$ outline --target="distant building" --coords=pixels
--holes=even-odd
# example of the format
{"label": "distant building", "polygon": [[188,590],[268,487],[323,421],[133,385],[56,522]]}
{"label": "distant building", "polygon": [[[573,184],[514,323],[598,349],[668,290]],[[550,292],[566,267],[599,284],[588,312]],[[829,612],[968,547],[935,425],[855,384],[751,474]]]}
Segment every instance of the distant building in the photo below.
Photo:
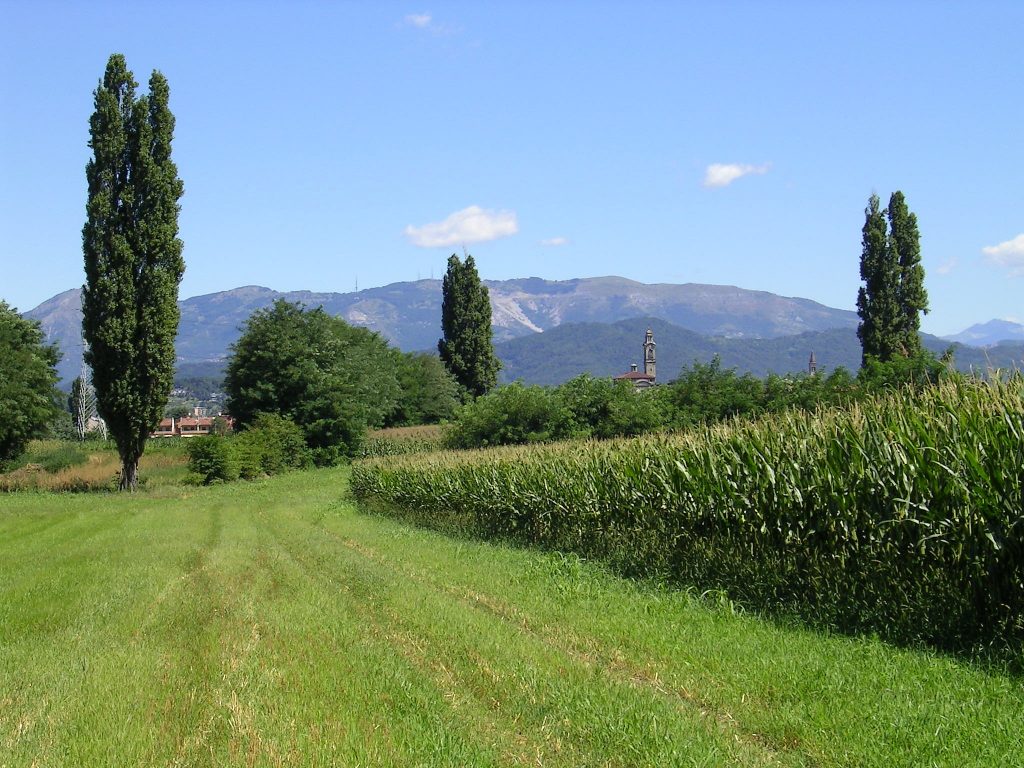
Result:
{"label": "distant building", "polygon": [[173,437],[177,436],[176,427],[176,419],[172,418],[164,418],[159,423],[155,429],[150,434],[150,438],[169,437]]}
{"label": "distant building", "polygon": [[155,430],[150,433],[150,438],[173,437],[180,437],[185,438],[212,434],[214,421],[219,418],[225,422],[229,431],[233,429],[233,419],[229,416],[221,415],[216,417],[198,416],[162,419]]}
{"label": "distant building", "polygon": [[632,364],[630,371],[614,377],[614,381],[630,381],[636,389],[643,389],[653,386],[656,381],[656,343],[654,342],[652,329],[648,328],[642,348],[642,357],[644,364],[644,371],[640,372],[636,363]]}

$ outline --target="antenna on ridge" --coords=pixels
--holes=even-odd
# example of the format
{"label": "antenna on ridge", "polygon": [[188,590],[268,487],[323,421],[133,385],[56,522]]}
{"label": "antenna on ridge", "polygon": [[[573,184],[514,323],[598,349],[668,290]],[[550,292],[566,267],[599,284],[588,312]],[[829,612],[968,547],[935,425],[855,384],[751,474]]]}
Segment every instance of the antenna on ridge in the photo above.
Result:
{"label": "antenna on ridge", "polygon": [[356,276],[355,279],[355,292],[357,292],[359,291],[358,280],[358,276]]}

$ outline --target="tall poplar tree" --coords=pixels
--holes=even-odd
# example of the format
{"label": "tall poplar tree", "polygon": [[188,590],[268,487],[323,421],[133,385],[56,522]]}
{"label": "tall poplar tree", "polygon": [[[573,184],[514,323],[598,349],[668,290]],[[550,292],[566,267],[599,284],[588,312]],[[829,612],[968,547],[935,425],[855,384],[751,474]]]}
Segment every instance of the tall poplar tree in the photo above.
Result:
{"label": "tall poplar tree", "polygon": [[857,308],[861,321],[857,332],[862,344],[862,365],[872,358],[884,363],[897,358],[917,358],[923,353],[920,337],[920,314],[928,309],[916,216],[909,211],[903,193],[897,190],[891,196],[888,208],[881,210],[878,195],[872,195],[865,213],[860,271],[864,284],[858,291]]}
{"label": "tall poplar tree", "polygon": [[443,337],[437,342],[440,356],[446,367],[459,384],[473,397],[483,395],[496,385],[501,364],[494,352],[491,325],[491,309],[488,289],[481,281],[472,256],[467,255],[464,263],[453,253],[449,258],[446,274],[443,281],[442,320]]}
{"label": "tall poplar tree", "polygon": [[177,295],[184,268],[177,220],[183,188],[170,154],[175,120],[169,108],[169,87],[163,75],[154,71],[149,82],[149,94],[136,98],[136,83],[121,54],[110,56],[104,76],[94,94],[95,110],[90,119],[90,142],[93,155],[86,168],[88,187],[87,218],[82,232],[86,279],[83,289],[83,334],[88,345],[84,356],[92,369],[98,409],[118,447],[122,467],[120,489],[136,489],[138,465],[151,430],[159,421],[173,382],[175,338],[179,320]]}
{"label": "tall poplar tree", "polygon": [[865,284],[859,289],[857,300],[857,310],[861,320],[857,333],[862,345],[862,365],[873,357],[885,363],[901,352],[901,330],[903,322],[899,301],[899,263],[894,249],[890,248],[885,213],[880,207],[878,195],[872,194],[865,212],[865,223],[862,230],[862,253],[860,263],[860,275]]}
{"label": "tall poplar tree", "polygon": [[920,246],[916,215],[909,211],[903,193],[898,190],[891,195],[888,207],[889,235],[889,246],[895,253],[892,258],[898,263],[898,276],[897,299],[900,309],[899,336],[903,354],[910,357],[918,356],[922,350],[920,338],[920,314],[928,312],[928,299],[924,284],[924,271],[921,261]]}

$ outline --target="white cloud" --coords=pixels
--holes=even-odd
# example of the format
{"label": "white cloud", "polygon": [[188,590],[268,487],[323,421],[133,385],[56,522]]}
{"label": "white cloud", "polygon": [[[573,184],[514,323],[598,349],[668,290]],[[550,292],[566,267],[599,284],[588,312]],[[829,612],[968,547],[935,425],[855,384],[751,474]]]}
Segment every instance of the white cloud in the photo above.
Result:
{"label": "white cloud", "polygon": [[951,273],[958,266],[959,260],[955,257],[951,257],[937,266],[935,271],[940,275],[946,275]]}
{"label": "white cloud", "polygon": [[771,166],[767,163],[760,165],[738,164],[720,164],[716,163],[709,165],[706,169],[703,185],[712,188],[725,187],[741,177],[749,175],[762,175],[768,172]]}
{"label": "white cloud", "polygon": [[569,242],[568,238],[563,237],[559,236],[559,237],[548,238],[540,241],[541,246],[562,246],[568,244]]}
{"label": "white cloud", "polygon": [[1024,275],[1024,232],[1011,240],[1006,241],[993,246],[982,247],[982,252],[986,255],[989,262],[997,266],[1008,268],[1012,277]]}
{"label": "white cloud", "polygon": [[430,13],[425,12],[421,13],[409,14],[403,17],[401,24],[407,27],[412,27],[419,30],[422,30],[434,36],[443,37],[455,35],[461,33],[461,28],[450,23],[443,23],[436,21]]}
{"label": "white cloud", "polygon": [[404,19],[405,24],[416,27],[421,29],[425,29],[431,27],[432,16],[428,13],[424,13],[422,14],[410,14],[405,16]]}
{"label": "white cloud", "polygon": [[441,222],[429,223],[418,227],[410,225],[405,228],[404,234],[413,244],[422,247],[440,247],[489,241],[513,235],[518,232],[518,224],[515,212],[487,210],[474,205],[453,213]]}

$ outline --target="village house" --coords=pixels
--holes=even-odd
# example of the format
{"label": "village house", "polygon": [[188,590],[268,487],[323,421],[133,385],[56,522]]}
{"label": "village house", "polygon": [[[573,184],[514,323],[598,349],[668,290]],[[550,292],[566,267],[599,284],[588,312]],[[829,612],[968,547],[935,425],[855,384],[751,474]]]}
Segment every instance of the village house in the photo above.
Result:
{"label": "village house", "polygon": [[150,438],[175,437],[186,438],[212,434],[214,421],[219,418],[226,422],[228,430],[233,429],[233,419],[226,415],[211,416],[207,415],[208,410],[205,408],[195,407],[192,415],[178,418],[165,418],[160,421],[156,429],[150,433]]}
{"label": "village house", "polygon": [[155,429],[150,434],[150,438],[171,437],[177,436],[176,427],[176,419],[172,418],[166,418],[161,420]]}

